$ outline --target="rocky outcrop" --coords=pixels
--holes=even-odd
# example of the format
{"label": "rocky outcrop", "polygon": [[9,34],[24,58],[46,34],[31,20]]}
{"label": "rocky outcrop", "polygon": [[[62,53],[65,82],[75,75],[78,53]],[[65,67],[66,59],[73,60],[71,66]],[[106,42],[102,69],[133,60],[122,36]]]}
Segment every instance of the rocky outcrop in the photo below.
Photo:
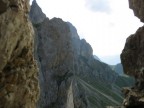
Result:
{"label": "rocky outcrop", "polygon": [[47,107],[52,108],[65,108],[68,94],[68,90],[70,87],[70,85],[72,82],[71,76],[73,75],[73,53],[71,47],[70,31],[67,24],[60,19],[57,19],[55,18],[51,20],[45,19],[37,29],[38,37],[38,47],[37,51],[38,57],[41,67],[42,74],[43,76],[42,78],[44,83],[43,84],[43,92],[45,97],[41,99],[41,105],[44,105],[43,108]]}
{"label": "rocky outcrop", "polygon": [[[144,106],[144,72],[144,50],[143,52],[144,46],[144,27],[140,27],[136,32],[136,33],[128,37],[123,51],[121,55],[121,58],[124,69],[124,72],[129,75],[134,77],[136,81],[135,86],[131,88],[126,88],[123,90],[125,94],[124,106],[126,106],[128,108],[143,108]],[[144,5],[143,7],[144,1],[142,0],[138,0],[140,1],[134,0],[129,0],[130,8],[132,8],[136,16],[140,18],[142,22],[143,20],[144,22],[144,16],[143,11],[144,13]]]}
{"label": "rocky outcrop", "polygon": [[136,1],[138,0],[129,0],[129,6],[134,12],[135,16],[137,16],[143,23],[144,21],[144,13],[143,15],[144,11],[144,1],[142,0]]}
{"label": "rocky outcrop", "polygon": [[41,7],[40,9],[36,1],[37,0],[33,0],[33,1],[30,12],[30,19],[33,24],[37,24],[42,22],[46,17],[46,15],[42,12]]}
{"label": "rocky outcrop", "polygon": [[0,108],[34,108],[36,107],[36,103],[38,99],[39,93],[38,74],[38,70],[33,54],[33,47],[34,33],[33,28],[29,20],[29,18],[28,13],[30,8],[29,4],[29,0],[26,1],[22,0],[0,0],[0,44],[1,42],[0,49]]}

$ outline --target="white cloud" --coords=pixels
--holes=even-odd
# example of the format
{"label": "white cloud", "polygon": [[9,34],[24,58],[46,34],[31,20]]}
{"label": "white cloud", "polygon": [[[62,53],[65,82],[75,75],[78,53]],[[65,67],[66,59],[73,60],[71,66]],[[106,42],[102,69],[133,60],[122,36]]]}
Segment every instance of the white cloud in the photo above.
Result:
{"label": "white cloud", "polygon": [[95,12],[99,12],[110,13],[111,10],[110,5],[108,0],[85,0],[86,2],[86,7]]}

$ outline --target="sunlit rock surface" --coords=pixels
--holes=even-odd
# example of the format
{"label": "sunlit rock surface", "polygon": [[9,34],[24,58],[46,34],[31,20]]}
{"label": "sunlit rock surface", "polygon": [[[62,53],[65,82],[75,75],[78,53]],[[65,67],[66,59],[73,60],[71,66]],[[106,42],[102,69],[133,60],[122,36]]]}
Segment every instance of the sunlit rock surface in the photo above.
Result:
{"label": "sunlit rock surface", "polygon": [[[123,93],[124,91],[125,97],[125,99],[123,103],[126,108],[143,108],[144,106],[144,49],[144,27],[140,27],[136,32],[137,33],[133,34],[127,38],[125,46],[121,55],[121,58],[124,69],[124,72],[129,75],[134,77],[136,81],[135,86],[131,88],[124,88]],[[140,18],[141,21],[144,21],[144,1],[142,0],[129,0],[130,8],[133,9],[134,12],[137,17]]]}
{"label": "sunlit rock surface", "polygon": [[29,0],[23,1],[25,0],[0,0],[0,108],[34,108],[36,107],[36,103],[38,99],[39,93],[38,76],[38,70],[33,54],[33,47],[34,33],[33,28],[29,19],[28,13],[30,8],[29,4]]}

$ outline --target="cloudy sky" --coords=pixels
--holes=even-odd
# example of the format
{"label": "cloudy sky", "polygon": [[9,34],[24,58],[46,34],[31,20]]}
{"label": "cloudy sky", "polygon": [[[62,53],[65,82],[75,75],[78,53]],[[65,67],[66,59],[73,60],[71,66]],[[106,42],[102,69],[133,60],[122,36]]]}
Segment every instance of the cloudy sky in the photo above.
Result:
{"label": "cloudy sky", "polygon": [[91,45],[93,49],[93,54],[98,56],[101,60],[105,57],[110,56],[110,57],[120,55],[121,52],[124,46],[126,38],[131,34],[136,32],[135,31],[139,28],[138,27],[142,26],[142,23],[140,23],[139,19],[134,16],[132,10],[130,10],[128,4],[128,0],[37,0],[37,2],[40,6],[45,14],[46,14],[48,18],[58,17],[63,19],[64,21],[68,21],[72,23],[77,29],[78,33],[81,38],[85,38]]}

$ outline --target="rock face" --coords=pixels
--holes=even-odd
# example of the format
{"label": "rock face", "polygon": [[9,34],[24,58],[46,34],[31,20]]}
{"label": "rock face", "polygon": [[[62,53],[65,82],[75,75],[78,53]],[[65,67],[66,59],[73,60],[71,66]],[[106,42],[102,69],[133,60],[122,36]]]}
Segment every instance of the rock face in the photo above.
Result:
{"label": "rock face", "polygon": [[[70,30],[68,24],[60,19],[55,18],[51,20],[49,20],[46,18],[40,25],[37,29],[38,39],[38,46],[37,53],[40,64],[42,74],[41,81],[42,86],[42,90],[39,107],[46,108],[67,108],[68,104],[69,103],[73,104],[71,107],[75,105],[74,104],[73,100],[73,86],[74,84],[72,76],[75,74],[74,67],[75,61],[75,57],[71,39],[71,35]],[[85,108],[86,106],[84,102],[79,100],[78,104],[76,108],[80,107]]]}
{"label": "rock face", "polygon": [[67,24],[60,19],[57,19],[55,18],[51,20],[45,19],[39,27],[37,27],[38,39],[38,47],[37,51],[39,61],[41,66],[42,75],[43,82],[44,82],[42,87],[44,95],[44,98],[41,99],[42,103],[41,104],[43,108],[47,107],[50,108],[66,108],[66,104],[68,93],[68,89],[70,89],[70,86],[72,82],[71,76],[73,75],[73,62],[72,60],[74,59],[72,50],[71,46],[70,31]]}
{"label": "rock face", "polygon": [[[72,27],[69,23],[65,22],[58,18],[54,18],[50,20],[46,18],[45,20],[36,26],[37,38],[38,40],[37,57],[39,61],[41,69],[42,74],[40,78],[41,82],[41,88],[42,90],[40,99],[39,104],[39,108],[91,108],[89,102],[89,95],[93,95],[90,93],[85,91],[85,81],[88,81],[92,83],[93,81],[97,80],[105,82],[107,82],[107,84],[112,84],[116,79],[117,75],[110,69],[108,65],[102,63],[94,59],[92,53],[92,49],[91,47],[84,39],[80,40],[77,33],[77,37],[71,34],[76,34],[73,32],[71,32]],[[74,32],[75,28],[73,28]],[[98,107],[102,108],[102,106]],[[72,107],[67,107],[70,106]]]}
{"label": "rock face", "polygon": [[37,0],[34,0],[32,6],[31,7],[30,14],[31,12],[30,17],[30,19],[34,25],[34,22],[36,24],[41,23],[46,17],[47,16],[43,13],[42,12],[41,8],[37,8],[38,6],[37,2],[35,1]]}
{"label": "rock face", "polygon": [[119,63],[117,64],[113,67],[113,70],[120,75],[123,75],[124,74],[122,65],[123,64]]}
{"label": "rock face", "polygon": [[36,103],[38,99],[39,93],[38,75],[38,71],[36,63],[34,59],[33,52],[33,47],[34,33],[33,28],[29,20],[29,18],[28,13],[30,8],[29,4],[29,0],[26,1],[22,0],[0,0],[0,44],[1,42],[0,49],[0,108],[34,108],[36,107]]}
{"label": "rock face", "polygon": [[143,16],[144,10],[144,1],[142,0],[136,1],[138,0],[129,0],[129,6],[134,12],[135,16],[137,16],[143,23],[144,21],[144,14]]}
{"label": "rock face", "polygon": [[[123,51],[121,55],[121,58],[124,69],[124,72],[129,75],[134,77],[136,81],[135,86],[132,88],[125,88],[124,91],[125,95],[124,106],[126,106],[128,108],[143,108],[144,106],[144,72],[144,50],[143,52],[144,46],[144,27],[140,27],[136,32],[136,33],[128,37]],[[143,15],[144,9],[144,1],[142,0],[136,1],[138,0],[129,0],[130,8],[132,8],[136,16],[140,18],[142,22],[143,20],[144,22],[144,13]]]}

